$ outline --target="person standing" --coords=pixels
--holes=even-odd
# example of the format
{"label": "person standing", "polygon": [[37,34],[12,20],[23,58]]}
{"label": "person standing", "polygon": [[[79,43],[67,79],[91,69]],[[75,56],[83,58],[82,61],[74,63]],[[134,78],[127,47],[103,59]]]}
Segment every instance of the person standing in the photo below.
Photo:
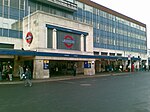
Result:
{"label": "person standing", "polygon": [[13,69],[11,65],[9,65],[9,73],[8,71],[9,80],[12,81],[13,73]]}
{"label": "person standing", "polygon": [[73,76],[76,76],[76,72],[77,66],[78,65],[74,64],[73,69]]}
{"label": "person standing", "polygon": [[6,65],[6,68],[4,72],[6,79],[7,80],[13,81],[12,80],[12,74],[13,70],[12,72],[12,66],[10,65]]}
{"label": "person standing", "polygon": [[2,72],[3,68],[2,70],[2,64],[0,62],[0,82],[2,79]]}
{"label": "person standing", "polygon": [[134,64],[132,62],[131,68],[131,72],[134,72]]}
{"label": "person standing", "polygon": [[31,87],[32,86],[31,77],[31,72],[29,68],[26,68],[25,77],[25,81],[24,82],[25,86],[30,86]]}

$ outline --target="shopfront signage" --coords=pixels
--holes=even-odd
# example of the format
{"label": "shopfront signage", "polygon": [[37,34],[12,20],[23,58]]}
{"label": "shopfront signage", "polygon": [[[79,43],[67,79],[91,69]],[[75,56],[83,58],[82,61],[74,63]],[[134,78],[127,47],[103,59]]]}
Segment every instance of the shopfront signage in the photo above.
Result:
{"label": "shopfront signage", "polygon": [[73,44],[74,46],[75,41],[73,37],[69,35],[66,35],[64,38],[63,42],[67,48],[72,48]]}
{"label": "shopfront signage", "polygon": [[91,68],[91,63],[87,61],[84,61],[84,68]]}
{"label": "shopfront signage", "polygon": [[31,42],[32,44],[33,36],[31,32],[28,32],[26,36],[26,41],[30,46]]}
{"label": "shopfront signage", "polygon": [[49,60],[43,60],[43,69],[49,69]]}

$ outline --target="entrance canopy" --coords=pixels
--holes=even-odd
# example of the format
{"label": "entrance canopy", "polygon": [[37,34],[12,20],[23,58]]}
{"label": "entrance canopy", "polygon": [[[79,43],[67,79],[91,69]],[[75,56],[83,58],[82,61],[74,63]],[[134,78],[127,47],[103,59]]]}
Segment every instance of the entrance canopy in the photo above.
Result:
{"label": "entrance canopy", "polygon": [[45,56],[58,57],[65,57],[70,58],[68,57],[79,58],[84,58],[97,59],[117,59],[128,60],[128,58],[127,57],[115,56],[104,56],[98,55],[100,56],[90,55],[85,55],[71,54],[60,53],[56,53],[42,52],[36,52],[36,56]]}
{"label": "entrance canopy", "polygon": [[26,56],[35,56],[35,51],[19,50],[13,49],[12,50],[8,49],[0,49],[0,55],[13,55]]}
{"label": "entrance canopy", "polygon": [[[25,50],[21,50],[11,49],[13,50],[7,49],[0,49],[0,55],[11,55],[26,56],[43,56],[58,57],[66,57],[79,58],[83,58],[98,59],[116,59],[120,60],[118,59],[124,60],[128,60],[128,57],[114,56],[104,56],[98,55],[100,56],[90,55],[84,55],[72,54],[60,53],[56,53],[42,52],[31,51]],[[134,58],[136,57],[132,58],[132,60],[141,60],[138,58]]]}

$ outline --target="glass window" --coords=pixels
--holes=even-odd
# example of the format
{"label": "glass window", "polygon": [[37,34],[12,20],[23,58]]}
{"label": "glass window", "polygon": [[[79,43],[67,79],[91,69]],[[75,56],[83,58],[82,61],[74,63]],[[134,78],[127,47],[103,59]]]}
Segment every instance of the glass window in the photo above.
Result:
{"label": "glass window", "polygon": [[10,7],[17,8],[19,8],[19,0],[10,0]]}
{"label": "glass window", "polygon": [[66,1],[73,2],[73,0],[72,0],[68,0]]}
{"label": "glass window", "polygon": [[8,29],[3,29],[3,36],[9,37],[7,36],[9,36]]}
{"label": "glass window", "polygon": [[100,38],[98,36],[96,39],[96,43],[100,43]]}
{"label": "glass window", "polygon": [[106,56],[109,54],[106,52],[101,52],[101,55]]}
{"label": "glass window", "polygon": [[99,11],[100,10],[96,9],[97,13],[97,15],[99,15]]}
{"label": "glass window", "polygon": [[103,12],[103,17],[106,18],[107,16],[106,17],[107,13],[105,12]]}
{"label": "glass window", "polygon": [[9,0],[4,0],[4,5],[7,6],[9,5]]}
{"label": "glass window", "polygon": [[42,11],[50,13],[49,12],[49,6],[48,5],[44,5],[42,8]]}
{"label": "glass window", "polygon": [[30,10],[31,14],[32,13],[36,11],[36,4],[33,2],[29,2]]}
{"label": "glass window", "polygon": [[114,22],[115,20],[115,16],[112,15],[112,18]]}
{"label": "glass window", "polygon": [[8,6],[4,6],[4,17],[7,18],[8,18],[8,13],[9,9],[8,11]]}
{"label": "glass window", "polygon": [[[23,5],[25,5],[25,1],[24,0],[20,0],[20,9],[24,10],[25,6]],[[18,3],[19,3],[19,2],[18,1]]]}
{"label": "glass window", "polygon": [[2,17],[3,8],[0,4],[0,17]]}
{"label": "glass window", "polygon": [[0,4],[1,6],[3,2],[2,1],[4,0],[0,0]]}
{"label": "glass window", "polygon": [[42,6],[39,2],[39,4],[37,4],[37,10],[42,10]]}
{"label": "glass window", "polygon": [[9,17],[11,19],[19,19],[19,9],[15,8],[10,8],[10,12]]}
{"label": "glass window", "polygon": [[78,3],[76,3],[79,8],[83,9],[83,3],[76,1]]}
{"label": "glass window", "polygon": [[86,5],[85,6],[85,10],[91,12],[93,12],[93,7]]}

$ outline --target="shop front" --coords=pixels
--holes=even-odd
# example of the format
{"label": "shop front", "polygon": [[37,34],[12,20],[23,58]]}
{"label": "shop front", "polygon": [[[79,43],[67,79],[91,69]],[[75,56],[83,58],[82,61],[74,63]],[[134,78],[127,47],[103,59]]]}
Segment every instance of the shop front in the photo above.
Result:
{"label": "shop front", "polygon": [[15,78],[19,78],[19,74],[18,73],[19,69],[19,65],[25,68],[26,67],[30,67],[31,73],[33,70],[33,62],[35,54],[34,53],[36,52],[32,51],[26,51],[11,49],[12,50],[8,49],[10,50],[6,49],[0,49],[0,63],[2,75],[2,80],[9,80],[9,78],[7,72],[8,66],[11,69],[12,79],[13,77],[12,81]]}
{"label": "shop front", "polygon": [[126,61],[128,61],[128,58],[127,57],[117,56],[104,56],[98,55],[100,56],[95,56],[96,60],[95,65],[96,73],[105,72],[120,72],[125,71],[126,67],[125,69],[126,65]]}

